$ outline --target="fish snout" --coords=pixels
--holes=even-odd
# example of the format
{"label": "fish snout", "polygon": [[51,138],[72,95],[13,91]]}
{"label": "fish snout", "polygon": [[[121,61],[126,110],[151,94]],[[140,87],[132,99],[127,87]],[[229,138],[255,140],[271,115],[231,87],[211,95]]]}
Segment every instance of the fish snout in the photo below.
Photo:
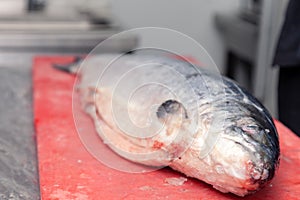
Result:
{"label": "fish snout", "polygon": [[248,147],[250,153],[252,158],[252,161],[248,163],[247,167],[249,167],[250,175],[253,182],[258,183],[262,185],[272,179],[278,166],[279,162],[279,146],[277,134],[276,129],[271,126],[262,126],[259,124],[252,124],[248,125],[241,126],[242,133],[245,143],[246,148]]}
{"label": "fish snout", "polygon": [[269,127],[266,128],[257,123],[253,123],[252,121],[248,123],[236,124],[232,126],[227,129],[227,136],[230,140],[234,141],[236,145],[240,147],[241,151],[243,151],[244,155],[247,159],[244,160],[246,177],[242,187],[250,191],[255,191],[261,188],[273,178],[279,162],[279,155],[278,138],[273,137],[274,133],[271,133],[271,131],[277,131]]}
{"label": "fish snout", "polygon": [[276,166],[271,162],[273,161],[264,161],[260,160],[260,161],[255,160],[253,161],[254,160],[247,162],[247,164],[246,165],[249,176],[248,183],[250,188],[251,185],[257,185],[258,188],[260,188],[264,186],[267,183],[274,177],[274,172],[275,174]]}

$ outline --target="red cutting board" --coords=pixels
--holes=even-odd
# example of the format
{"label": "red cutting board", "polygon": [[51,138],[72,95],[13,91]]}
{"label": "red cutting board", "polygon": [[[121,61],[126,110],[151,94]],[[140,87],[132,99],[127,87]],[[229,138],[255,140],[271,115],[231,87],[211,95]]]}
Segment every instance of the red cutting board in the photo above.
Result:
{"label": "red cutting board", "polygon": [[[68,63],[73,60],[71,57],[37,57],[34,61],[33,71],[34,101],[34,115],[37,138],[38,159],[39,163],[40,187],[41,195],[42,199],[74,199],[78,200],[109,199],[241,199],[231,194],[224,194],[217,191],[210,186],[200,181],[190,178],[182,185],[178,186],[170,185],[165,182],[166,178],[177,178],[185,176],[168,168],[146,173],[140,174],[127,173],[112,169],[101,163],[86,150],[78,136],[73,119],[72,104],[72,94],[75,77],[71,75],[55,70],[50,66],[54,63]],[[253,195],[249,196],[243,199],[258,199],[262,200],[271,199],[300,199],[300,139],[280,123],[276,122],[277,127],[280,135],[281,155],[281,161],[279,170],[274,180],[262,190]],[[86,122],[86,126],[93,127],[92,122],[83,112],[82,116]],[[89,128],[93,134],[96,134],[93,128]],[[79,103],[75,100],[74,104]],[[75,112],[82,112],[78,110]]]}

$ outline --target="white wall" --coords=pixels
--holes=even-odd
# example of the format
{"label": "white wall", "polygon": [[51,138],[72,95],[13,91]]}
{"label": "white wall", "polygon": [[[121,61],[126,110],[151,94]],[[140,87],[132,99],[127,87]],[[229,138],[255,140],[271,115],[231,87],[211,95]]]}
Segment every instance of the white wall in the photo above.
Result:
{"label": "white wall", "polygon": [[224,58],[224,46],[220,35],[214,25],[214,14],[217,12],[234,12],[239,6],[239,0],[111,0],[111,5],[112,13],[121,23],[126,28],[132,28],[150,26],[155,26],[174,29],[188,35],[197,41],[207,50],[221,70],[223,70]]}
{"label": "white wall", "polygon": [[20,15],[25,13],[27,8],[27,1],[25,0],[0,0],[0,17],[5,16],[9,16]]}

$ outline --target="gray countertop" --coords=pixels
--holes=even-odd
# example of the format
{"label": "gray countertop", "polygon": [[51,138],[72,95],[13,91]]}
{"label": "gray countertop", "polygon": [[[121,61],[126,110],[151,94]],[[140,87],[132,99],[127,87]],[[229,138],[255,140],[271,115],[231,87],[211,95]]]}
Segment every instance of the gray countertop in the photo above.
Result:
{"label": "gray countertop", "polygon": [[35,136],[33,125],[32,96],[31,71],[30,66],[24,66],[20,67],[15,66],[11,67],[0,67],[0,151],[0,199],[15,199],[39,199],[39,188],[37,164],[37,158]]}

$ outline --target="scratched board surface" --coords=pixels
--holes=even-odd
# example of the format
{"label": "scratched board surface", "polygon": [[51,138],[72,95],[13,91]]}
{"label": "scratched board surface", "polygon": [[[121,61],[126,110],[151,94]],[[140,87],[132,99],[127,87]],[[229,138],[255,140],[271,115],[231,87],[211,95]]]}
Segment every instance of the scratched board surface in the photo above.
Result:
{"label": "scratched board surface", "polygon": [[[80,200],[93,199],[221,199],[242,199],[230,194],[224,194],[217,191],[209,185],[197,180],[189,178],[182,184],[176,185],[165,181],[169,178],[180,178],[185,176],[168,168],[161,169],[151,172],[139,174],[127,173],[110,168],[100,162],[88,152],[82,143],[77,132],[73,118],[72,101],[73,86],[76,77],[56,70],[51,67],[53,63],[67,63],[73,60],[71,57],[37,57],[34,62],[33,71],[34,99],[34,116],[37,139],[38,158],[39,162],[40,188],[42,199],[76,199]],[[253,195],[247,197],[243,199],[300,199],[300,140],[289,130],[280,123],[276,122],[277,127],[280,135],[281,155],[281,161],[279,169],[273,182],[269,184],[262,190]],[[82,119],[90,132],[96,135],[91,119],[80,110],[74,111],[81,114]],[[99,151],[111,151],[104,145],[105,149]],[[75,98],[74,104],[79,104]],[[74,106],[75,109],[79,109],[79,106]],[[100,137],[95,139],[100,141],[101,142]],[[115,159],[112,155],[110,159]]]}

